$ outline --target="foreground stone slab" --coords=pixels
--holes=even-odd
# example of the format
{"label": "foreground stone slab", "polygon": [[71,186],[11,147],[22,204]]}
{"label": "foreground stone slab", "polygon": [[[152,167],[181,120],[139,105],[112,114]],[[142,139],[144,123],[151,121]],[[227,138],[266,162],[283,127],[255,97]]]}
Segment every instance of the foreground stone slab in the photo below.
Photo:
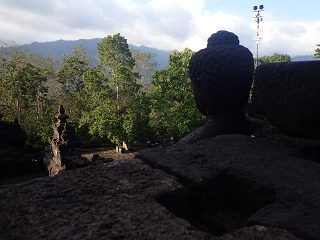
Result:
{"label": "foreground stone slab", "polygon": [[314,162],[297,157],[299,153],[295,150],[283,147],[266,140],[240,135],[226,135],[200,141],[194,144],[184,145],[167,148],[147,149],[140,152],[136,157],[148,162],[152,166],[163,170],[177,177],[182,184],[190,190],[192,207],[198,220],[207,225],[210,230],[217,235],[234,232],[235,230],[257,225],[283,229],[302,239],[320,239],[320,165]]}
{"label": "foreground stone slab", "polygon": [[[128,159],[91,167],[84,168],[71,171],[64,171],[52,178],[41,178],[17,187],[0,190],[0,239],[219,239],[223,240],[236,239],[299,239],[287,231],[282,229],[260,226],[254,226],[240,229],[232,233],[217,237],[202,223],[197,220],[193,208],[189,190],[181,185],[174,176],[167,174],[163,171],[151,168],[140,160],[134,159]],[[207,205],[208,215],[212,212]]]}
{"label": "foreground stone slab", "polygon": [[320,163],[320,140],[301,138],[297,137],[293,137],[288,135],[271,125],[266,125],[261,127],[254,132],[253,136],[260,138],[266,139],[275,143],[289,148],[295,149],[301,154],[295,154],[300,156],[299,157]]}
{"label": "foreground stone slab", "polygon": [[257,226],[248,227],[238,230],[235,232],[231,234],[227,234],[219,238],[219,240],[272,240],[297,240],[301,239],[296,237],[286,230],[268,227],[262,226],[257,225]]}
{"label": "foreground stone slab", "polygon": [[176,178],[167,174],[160,170],[153,169],[137,159],[116,161],[103,165],[63,172],[51,178],[41,178],[14,188],[5,189],[0,191],[0,239],[213,239],[213,235],[198,230],[187,221],[177,216],[179,214],[185,218],[190,218],[192,214],[189,203],[190,199],[188,190],[179,183]]}

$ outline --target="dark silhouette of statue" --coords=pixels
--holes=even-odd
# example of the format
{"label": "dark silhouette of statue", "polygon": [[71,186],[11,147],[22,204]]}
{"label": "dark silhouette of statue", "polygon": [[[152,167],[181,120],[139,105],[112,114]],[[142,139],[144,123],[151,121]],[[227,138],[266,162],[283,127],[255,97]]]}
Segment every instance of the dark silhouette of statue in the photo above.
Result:
{"label": "dark silhouette of statue", "polygon": [[176,145],[183,144],[193,143],[200,140],[224,134],[239,134],[252,135],[254,128],[252,121],[247,115],[245,109],[248,99],[253,79],[254,61],[252,54],[248,49],[239,44],[239,40],[236,34],[226,31],[219,31],[211,35],[207,43],[207,48],[201,50],[194,54],[191,59],[189,65],[189,71],[196,104],[201,113],[207,116],[208,120],[206,124],[188,135],[179,141]]}

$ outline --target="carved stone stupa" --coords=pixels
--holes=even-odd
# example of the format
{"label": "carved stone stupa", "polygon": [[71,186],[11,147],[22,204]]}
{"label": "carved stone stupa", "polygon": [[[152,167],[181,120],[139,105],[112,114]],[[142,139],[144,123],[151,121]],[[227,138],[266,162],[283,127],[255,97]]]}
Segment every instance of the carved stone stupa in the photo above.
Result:
{"label": "carved stone stupa", "polygon": [[49,176],[53,176],[61,170],[66,169],[73,169],[89,165],[90,161],[82,157],[81,156],[81,142],[78,140],[74,126],[70,123],[66,122],[69,116],[65,114],[65,110],[61,104],[59,107],[59,113],[55,116],[60,120],[52,125],[54,133],[52,137],[49,137],[49,141],[51,146],[51,152],[45,155],[44,162],[47,167],[48,172]]}
{"label": "carved stone stupa", "polygon": [[59,119],[57,123],[54,123],[52,127],[54,132],[53,136],[49,138],[53,155],[54,155],[54,159],[57,163],[61,165],[65,165],[65,161],[66,157],[75,156],[81,157],[81,142],[77,138],[74,126],[70,123],[66,122],[69,116],[65,114],[65,110],[61,104],[59,107],[59,113],[55,116]]}

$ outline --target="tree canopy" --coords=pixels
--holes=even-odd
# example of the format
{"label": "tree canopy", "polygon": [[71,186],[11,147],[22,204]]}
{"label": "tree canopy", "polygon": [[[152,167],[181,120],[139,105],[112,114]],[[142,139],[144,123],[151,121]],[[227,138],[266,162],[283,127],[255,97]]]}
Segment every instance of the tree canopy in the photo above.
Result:
{"label": "tree canopy", "polygon": [[189,72],[188,68],[190,60],[194,52],[186,47],[182,52],[173,51],[169,56],[169,64],[168,68],[156,71],[153,76],[154,80],[152,82],[155,88],[153,92],[149,93],[153,102],[151,122],[153,128],[156,132],[159,138],[168,140],[168,138],[173,137],[176,141],[180,139],[205,123],[205,117],[201,115],[196,106],[191,86],[191,81],[189,77]]}
{"label": "tree canopy", "polygon": [[292,59],[290,55],[284,54],[274,53],[273,55],[267,56],[266,55],[259,58],[258,59],[258,65],[267,63],[280,62],[291,62],[292,60]]}
{"label": "tree canopy", "polygon": [[119,144],[123,141],[127,142],[142,141],[146,141],[147,139],[145,131],[149,129],[146,127],[139,129],[139,126],[145,126],[149,116],[150,108],[150,104],[145,94],[138,92],[143,86],[137,82],[140,77],[139,73],[134,71],[135,60],[125,38],[119,34],[111,36],[106,36],[97,47],[100,63],[104,70],[106,75],[106,80],[104,83],[107,87],[108,94],[101,96],[104,104],[98,103],[96,108],[91,112],[92,120],[91,132],[98,132],[100,136],[105,135],[114,143]]}
{"label": "tree canopy", "polygon": [[316,59],[320,58],[320,44],[315,45],[319,48],[316,48],[315,51],[313,58]]}
{"label": "tree canopy", "polygon": [[53,72],[53,64],[50,64],[49,58],[44,58],[36,54],[30,53],[28,49],[20,46],[13,42],[1,42],[0,51],[0,110],[4,115],[6,120],[18,119],[18,121],[26,132],[29,141],[47,141],[47,137],[48,129],[52,123],[51,119],[55,116],[49,117],[47,115],[51,108],[48,96],[48,81]]}
{"label": "tree canopy", "polygon": [[[64,54],[61,62],[53,58],[48,57],[44,58],[12,42],[0,44],[0,110],[7,120],[13,121],[17,117],[28,137],[27,142],[44,145],[48,143],[47,138],[52,135],[52,123],[56,121],[55,116],[58,105],[63,104],[69,117],[69,121],[74,124],[78,137],[82,142],[84,147],[89,146],[103,146],[107,144],[122,144],[123,141],[131,143],[138,142],[146,143],[148,140],[165,145],[176,142],[205,123],[207,118],[198,111],[195,103],[189,75],[189,62],[194,52],[186,47],[182,52],[174,51],[169,55],[168,68],[157,70],[158,64],[153,60],[156,54],[130,49],[127,43],[127,39],[119,34],[103,38],[101,42],[97,44],[98,56],[98,64],[93,65],[91,59],[82,44],[77,45],[72,52]],[[276,53],[271,56],[264,56],[258,59],[260,64],[272,62],[291,61],[290,55]]]}
{"label": "tree canopy", "polygon": [[[86,95],[85,91],[84,80],[83,81],[84,74],[87,70],[90,63],[90,60],[87,54],[87,50],[83,48],[82,44],[79,44],[74,50],[70,56],[64,54],[62,59],[61,66],[58,71],[58,81],[61,85],[62,92],[61,96],[64,106],[68,108],[72,111],[70,117],[81,118],[82,112],[86,111],[85,110],[85,95]],[[72,107],[69,106],[72,105]]]}

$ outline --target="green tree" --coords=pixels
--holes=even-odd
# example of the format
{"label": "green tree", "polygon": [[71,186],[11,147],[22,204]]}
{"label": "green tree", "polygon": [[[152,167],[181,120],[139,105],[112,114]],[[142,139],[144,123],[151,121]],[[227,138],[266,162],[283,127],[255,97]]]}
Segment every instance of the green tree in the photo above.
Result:
{"label": "green tree", "polygon": [[0,55],[1,61],[6,60],[6,61],[11,63],[15,63],[15,68],[18,69],[24,66],[26,66],[25,65],[27,61],[27,55],[30,54],[28,48],[18,45],[17,43],[13,41],[9,41],[5,42],[6,41],[0,41]]}
{"label": "green tree", "polygon": [[173,137],[177,141],[204,124],[206,120],[204,116],[199,111],[196,106],[191,86],[191,81],[189,77],[189,72],[188,68],[190,60],[194,52],[187,48],[180,52],[175,51],[169,55],[169,68],[156,71],[153,77],[155,79],[151,82],[155,85],[155,90],[149,94],[153,102],[152,109],[152,114],[151,125],[160,140],[166,139],[168,142],[168,138]]}
{"label": "green tree", "polygon": [[[145,123],[149,121],[150,104],[145,94],[139,91],[143,85],[136,83],[139,78],[139,74],[134,71],[135,61],[130,50],[126,39],[118,34],[104,38],[97,46],[100,63],[97,67],[101,70],[97,72],[92,72],[85,76],[86,86],[91,89],[99,89],[99,91],[89,91],[93,94],[92,97],[94,107],[87,118],[90,122],[90,128],[92,135],[97,133],[102,137],[107,136],[113,143],[120,144],[122,141],[131,142],[141,141],[148,138],[146,132],[148,128]],[[138,132],[139,126],[145,126]],[[103,72],[105,73],[103,79],[101,75]]]}
{"label": "green tree", "polygon": [[0,49],[0,111],[5,115],[5,120],[12,121],[17,118],[22,127],[27,132],[27,141],[38,144],[45,144],[50,133],[54,116],[49,99],[47,95],[48,89],[48,79],[52,77],[55,73],[53,61],[49,58],[43,58],[35,53],[30,53],[28,49],[18,45],[14,42],[1,42]]}
{"label": "green tree", "polygon": [[140,78],[139,79],[138,83],[142,84],[144,87],[143,89],[148,92],[152,90],[151,82],[152,80],[152,76],[156,70],[158,65],[154,60],[155,54],[150,52],[142,52],[139,50],[130,49],[135,60],[135,64],[133,70],[135,72],[139,73]]}
{"label": "green tree", "polygon": [[[79,130],[82,132],[83,140],[80,136],[80,140],[84,141],[85,140],[87,144],[102,144],[111,143],[107,140],[112,138],[112,129],[108,121],[116,118],[117,112],[115,102],[116,94],[115,90],[111,89],[108,83],[108,79],[106,76],[105,71],[101,65],[98,65],[94,67],[89,67],[84,73],[83,78],[86,95],[85,102],[86,100],[87,106],[86,111],[82,113],[82,117],[80,123],[77,125]],[[86,135],[82,128],[88,128]]]}
{"label": "green tree", "polygon": [[27,141],[33,143],[41,144],[46,142],[49,135],[43,136],[43,129],[48,134],[48,126],[51,126],[52,122],[50,117],[46,114],[48,112],[47,93],[47,88],[45,85],[47,79],[44,73],[38,68],[29,63],[25,66],[19,69],[13,75],[14,67],[14,63],[10,63],[6,66],[9,72],[2,78],[1,85],[4,87],[5,91],[1,93],[1,97],[6,104],[7,109],[12,111],[6,111],[7,118],[12,121],[16,117],[27,134]]}
{"label": "green tree", "polygon": [[18,119],[19,123],[21,123],[22,112],[23,110],[27,112],[30,111],[31,104],[33,106],[36,113],[41,114],[42,107],[42,103],[46,98],[47,88],[43,85],[46,83],[47,79],[41,71],[41,70],[30,63],[26,63],[26,65],[19,68],[17,67],[17,63],[13,62],[9,62],[3,58],[1,60],[2,73],[1,80],[2,90],[1,94],[2,104],[7,108],[11,109],[11,116]]}
{"label": "green tree", "polygon": [[61,97],[60,97],[63,102],[62,104],[67,108],[71,118],[81,118],[82,112],[84,112],[86,108],[85,93],[86,95],[84,85],[83,76],[87,69],[90,63],[90,59],[87,54],[87,50],[83,46],[81,43],[74,49],[71,56],[63,55],[61,66],[58,72],[58,81],[61,85]]}
{"label": "green tree", "polygon": [[48,91],[45,85],[47,81],[47,77],[45,75],[41,70],[30,63],[27,63],[26,66],[18,70],[17,74],[15,77],[15,82],[10,82],[13,90],[13,97],[17,99],[18,105],[20,105],[19,112],[19,117],[20,119],[21,105],[25,105],[24,109],[29,109],[29,105],[34,105],[35,110],[40,116],[42,111],[42,103],[46,100],[46,96]]}
{"label": "green tree", "polygon": [[320,58],[320,47],[319,49],[320,45],[320,44],[315,45],[319,48],[314,49],[316,50],[315,51],[313,58],[316,59]]}
{"label": "green tree", "polygon": [[149,139],[153,139],[153,135],[151,127],[149,125],[151,109],[151,102],[149,97],[144,93],[142,93],[133,100],[127,110],[127,114],[124,116],[123,127],[125,133],[125,137],[128,142],[132,143],[136,142],[143,143],[147,142]]}
{"label": "green tree", "polygon": [[290,55],[284,54],[274,53],[273,55],[267,56],[266,55],[259,58],[258,59],[258,65],[267,63],[280,62],[291,62],[292,60],[292,59]]}
{"label": "green tree", "polygon": [[102,39],[101,43],[98,43],[97,47],[100,64],[106,68],[107,76],[109,80],[109,85],[116,88],[117,96],[117,109],[119,112],[121,103],[120,94],[120,88],[124,98],[128,95],[134,95],[139,89],[142,85],[137,84],[138,73],[134,72],[133,70],[135,63],[135,59],[133,58],[126,39],[118,33],[118,34],[111,36],[110,35]]}

